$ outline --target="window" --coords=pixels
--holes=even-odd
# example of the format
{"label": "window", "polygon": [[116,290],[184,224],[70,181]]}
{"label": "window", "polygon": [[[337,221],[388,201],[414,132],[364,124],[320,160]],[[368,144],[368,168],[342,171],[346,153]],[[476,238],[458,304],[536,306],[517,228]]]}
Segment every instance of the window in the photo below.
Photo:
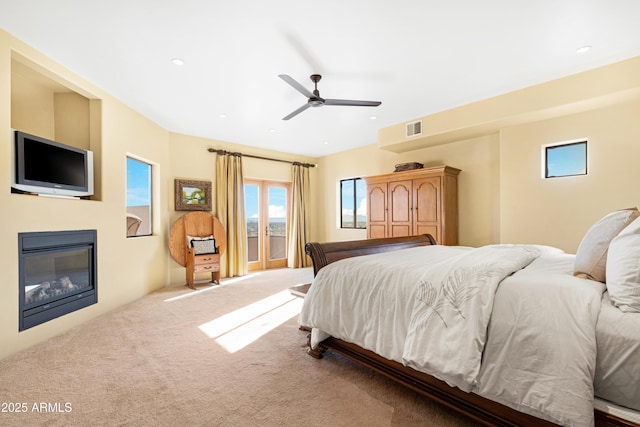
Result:
{"label": "window", "polygon": [[587,174],[587,140],[581,140],[579,141],[567,142],[559,144],[555,144],[544,146],[544,178],[563,177],[568,176],[583,175]]}
{"label": "window", "polygon": [[341,219],[341,228],[351,228],[366,229],[366,182],[361,178],[354,178],[350,179],[340,180]]}
{"label": "window", "polygon": [[126,233],[127,237],[152,235],[152,165],[141,160],[135,159],[131,157],[127,157],[126,169],[127,173],[126,183],[127,189],[127,193],[126,208],[127,212],[126,219]]}

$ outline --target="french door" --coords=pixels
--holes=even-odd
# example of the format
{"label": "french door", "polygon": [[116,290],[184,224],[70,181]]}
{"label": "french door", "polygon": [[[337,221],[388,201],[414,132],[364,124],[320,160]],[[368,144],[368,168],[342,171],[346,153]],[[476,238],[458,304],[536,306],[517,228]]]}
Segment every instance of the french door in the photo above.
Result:
{"label": "french door", "polygon": [[282,268],[287,266],[287,259],[289,224],[288,211],[290,192],[290,184],[281,182],[250,180],[244,180],[245,206],[247,225],[248,271],[276,268]]}

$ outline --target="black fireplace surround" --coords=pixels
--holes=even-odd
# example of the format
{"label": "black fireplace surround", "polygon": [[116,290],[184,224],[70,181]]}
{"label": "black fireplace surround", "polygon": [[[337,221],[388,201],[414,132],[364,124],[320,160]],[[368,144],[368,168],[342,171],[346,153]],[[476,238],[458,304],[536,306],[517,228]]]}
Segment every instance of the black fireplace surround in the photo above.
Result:
{"label": "black fireplace surround", "polygon": [[91,305],[97,303],[97,256],[96,252],[97,242],[97,230],[75,230],[71,231],[18,233],[19,255],[19,331],[25,330],[58,317]]}

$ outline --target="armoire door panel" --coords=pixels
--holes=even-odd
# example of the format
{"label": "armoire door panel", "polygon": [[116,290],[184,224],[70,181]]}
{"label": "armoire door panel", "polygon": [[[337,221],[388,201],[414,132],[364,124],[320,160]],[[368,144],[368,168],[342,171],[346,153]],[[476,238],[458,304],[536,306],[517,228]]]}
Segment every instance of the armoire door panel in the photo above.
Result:
{"label": "armoire door panel", "polygon": [[436,226],[431,226],[419,225],[418,224],[417,229],[415,234],[418,235],[425,234],[429,234],[435,239],[438,244],[442,244],[441,238],[440,227]]}
{"label": "armoire door panel", "polygon": [[[368,195],[369,221],[374,222],[386,222],[386,191],[380,186],[375,186],[370,188]],[[386,188],[386,184],[384,187]]]}
{"label": "armoire door panel", "polygon": [[389,183],[389,219],[391,224],[402,223],[407,223],[409,226],[412,219],[411,202],[412,193],[411,191],[412,185],[411,181],[398,181]]}
{"label": "armoire door panel", "polygon": [[408,225],[392,225],[390,229],[391,233],[390,237],[396,237],[409,236],[413,235],[411,226],[410,224]]}
{"label": "armoire door panel", "polygon": [[415,216],[417,223],[437,223],[440,219],[441,208],[440,203],[441,198],[440,195],[440,177],[434,177],[430,178],[420,179],[414,181],[414,206],[416,207]]}
{"label": "armoire door panel", "polygon": [[370,238],[386,237],[388,232],[387,195],[387,182],[381,183],[367,184],[367,237]]}
{"label": "armoire door panel", "polygon": [[368,230],[368,238],[380,238],[387,237],[386,232],[386,225],[380,225],[370,224]]}

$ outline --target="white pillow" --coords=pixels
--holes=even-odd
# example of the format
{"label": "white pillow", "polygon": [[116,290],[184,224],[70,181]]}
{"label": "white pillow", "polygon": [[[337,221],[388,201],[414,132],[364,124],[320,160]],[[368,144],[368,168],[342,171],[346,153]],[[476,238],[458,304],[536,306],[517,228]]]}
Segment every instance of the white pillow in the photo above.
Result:
{"label": "white pillow", "polygon": [[193,236],[187,235],[187,247],[194,248],[195,255],[208,254],[217,252],[215,244],[216,243],[213,235],[211,235],[204,237]]}
{"label": "white pillow", "polygon": [[192,242],[192,246],[194,250],[194,255],[213,254],[217,252],[215,244],[215,239],[211,239],[199,240],[194,239]]}
{"label": "white pillow", "polygon": [[577,250],[574,266],[574,275],[582,278],[589,279],[601,282],[605,282],[605,278],[607,253],[611,240],[619,234],[625,227],[636,219],[640,214],[637,208],[633,208],[611,212],[592,225],[583,238]]}
{"label": "white pillow", "polygon": [[633,312],[640,313],[640,219],[639,217],[617,235],[611,242],[609,247],[606,268],[606,284],[611,301],[623,312]]}

